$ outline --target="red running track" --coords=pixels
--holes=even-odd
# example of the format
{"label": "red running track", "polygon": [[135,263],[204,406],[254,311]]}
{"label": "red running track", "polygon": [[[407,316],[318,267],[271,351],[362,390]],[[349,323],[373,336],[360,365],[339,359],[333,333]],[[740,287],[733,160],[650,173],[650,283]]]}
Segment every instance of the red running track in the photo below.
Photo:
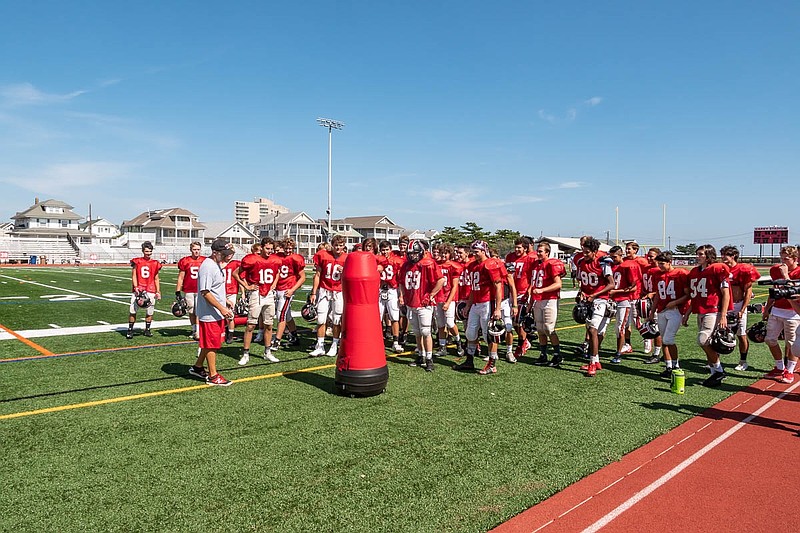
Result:
{"label": "red running track", "polygon": [[800,446],[800,379],[790,386],[769,380],[761,380],[700,414],[673,430],[578,482],[494,529],[498,533],[525,532],[551,533],[585,531],[639,532],[644,531],[744,531],[795,532],[800,530],[795,518],[797,490],[800,486],[795,465]]}

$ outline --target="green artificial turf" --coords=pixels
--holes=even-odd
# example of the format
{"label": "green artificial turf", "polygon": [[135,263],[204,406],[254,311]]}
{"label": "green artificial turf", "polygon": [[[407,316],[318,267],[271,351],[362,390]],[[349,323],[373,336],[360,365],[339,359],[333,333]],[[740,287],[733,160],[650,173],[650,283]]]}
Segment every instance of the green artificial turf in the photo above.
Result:
{"label": "green artificial turf", "polygon": [[[581,361],[569,355],[561,369],[533,366],[533,350],[516,365],[500,362],[498,375],[484,376],[451,371],[455,356],[440,359],[433,374],[408,366],[411,354],[388,358],[390,378],[386,393],[370,398],[349,398],[333,394],[333,358],[306,358],[311,339],[304,337],[302,352],[278,351],[281,363],[269,364],[259,358],[264,348],[254,348],[249,366],[238,367],[241,343],[224,346],[219,357],[219,371],[231,380],[279,375],[235,383],[229,388],[202,387],[186,373],[196,354],[196,344],[187,344],[188,326],[156,330],[154,337],[127,340],[118,332],[31,339],[55,354],[133,346],[137,349],[0,363],[0,416],[170,390],[178,393],[0,419],[5,464],[0,475],[0,531],[485,531],[665,432],[757,379],[772,361],[763,345],[753,346],[749,357],[754,370],[733,372],[737,354],[724,357],[731,377],[716,391],[698,385],[706,375],[700,350],[694,343],[694,326],[680,330],[679,343],[687,376],[686,395],[671,394],[668,382],[658,377],[661,365],[644,365],[640,339],[634,334],[635,353],[618,365],[607,364],[594,380],[579,372]],[[72,302],[68,315],[90,325],[100,320],[124,322],[127,310],[117,303],[111,319],[103,301]],[[580,341],[584,331],[571,322],[569,302],[563,302],[559,327],[565,354]],[[17,340],[0,341],[0,360],[37,354]],[[0,305],[0,324],[23,323],[12,306]],[[44,325],[67,303],[49,303]],[[110,292],[125,292],[126,284],[112,279]],[[45,272],[49,280],[67,283],[53,272]],[[601,357],[608,362],[612,338]],[[31,268],[31,278],[44,271]]]}

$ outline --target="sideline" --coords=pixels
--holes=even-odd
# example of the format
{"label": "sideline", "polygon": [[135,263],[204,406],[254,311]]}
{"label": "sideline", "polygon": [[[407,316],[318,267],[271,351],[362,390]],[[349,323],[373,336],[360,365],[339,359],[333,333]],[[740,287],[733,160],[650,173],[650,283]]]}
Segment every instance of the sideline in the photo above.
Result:
{"label": "sideline", "polygon": [[56,358],[72,356],[85,355],[125,351],[136,350],[145,348],[178,346],[197,343],[193,339],[184,341],[156,344],[148,344],[132,346],[127,346],[80,351],[55,354],[50,353],[36,356],[26,356],[8,359],[0,359],[0,364],[32,360]]}

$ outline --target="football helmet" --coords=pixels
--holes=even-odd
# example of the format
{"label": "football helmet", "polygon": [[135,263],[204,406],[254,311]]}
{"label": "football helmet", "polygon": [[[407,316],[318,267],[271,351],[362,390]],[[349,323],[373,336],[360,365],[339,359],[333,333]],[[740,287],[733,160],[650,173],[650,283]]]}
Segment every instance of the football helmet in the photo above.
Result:
{"label": "football helmet", "polygon": [[605,313],[605,317],[607,318],[611,318],[615,317],[616,313],[617,306],[616,302],[612,300],[608,300]]}
{"label": "football helmet", "polygon": [[174,316],[180,318],[184,317],[187,313],[187,305],[185,299],[181,298],[182,299],[176,299],[172,306],[171,311]]}
{"label": "football helmet", "polygon": [[763,313],[763,309],[764,305],[760,303],[751,303],[746,308],[748,313],[759,314]]}
{"label": "football helmet", "polygon": [[645,320],[649,315],[652,309],[652,300],[649,298],[642,298],[636,301],[636,308],[637,314],[640,319]]}
{"label": "football helmet", "polygon": [[754,324],[747,329],[747,335],[750,341],[757,343],[763,343],[767,332],[767,322],[763,320]]}
{"label": "football helmet", "polygon": [[729,354],[733,352],[737,344],[736,334],[729,328],[716,328],[711,336],[710,347],[719,354]]}
{"label": "football helmet", "polygon": [[249,305],[249,293],[245,292],[243,296],[238,300],[234,306],[234,314],[237,316],[244,316],[248,315]]}
{"label": "football helmet", "polygon": [[740,320],[738,315],[739,314],[733,311],[729,311],[726,315],[727,321],[727,327],[733,331],[737,330],[740,324]]}
{"label": "football helmet", "polygon": [[144,308],[151,307],[152,303],[148,295],[145,291],[136,291],[135,295],[135,299],[136,305],[140,308]]}
{"label": "football helmet", "polygon": [[308,322],[315,321],[317,317],[317,313],[316,306],[308,302],[301,308],[301,317]]}
{"label": "football helmet", "polygon": [[495,319],[489,321],[488,328],[488,334],[493,337],[497,341],[505,335],[506,331],[505,324],[502,319]]}
{"label": "football helmet", "polygon": [[658,326],[656,322],[652,320],[649,320],[644,322],[639,326],[638,330],[643,339],[654,339],[660,336],[660,332]]}
{"label": "football helmet", "polygon": [[420,240],[414,239],[409,242],[408,248],[406,252],[406,257],[411,263],[415,263],[419,262],[422,258],[426,249],[424,243]]}
{"label": "football helmet", "polygon": [[536,324],[534,318],[532,314],[529,314],[524,316],[521,323],[522,329],[529,335],[530,335],[536,332]]}
{"label": "football helmet", "polygon": [[457,319],[462,320],[466,320],[467,316],[466,311],[467,303],[462,301],[457,304],[456,309],[456,315]]}
{"label": "football helmet", "polygon": [[575,306],[572,311],[572,316],[574,321],[579,324],[584,324],[591,318],[592,312],[592,304],[584,300],[580,300]]}

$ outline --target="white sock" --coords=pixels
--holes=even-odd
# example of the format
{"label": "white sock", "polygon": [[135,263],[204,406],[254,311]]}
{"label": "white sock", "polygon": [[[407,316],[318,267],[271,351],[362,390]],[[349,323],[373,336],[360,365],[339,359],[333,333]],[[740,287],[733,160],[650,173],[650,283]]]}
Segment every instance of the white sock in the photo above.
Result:
{"label": "white sock", "polygon": [[784,371],[784,363],[782,359],[775,361],[775,368],[782,371],[783,369]]}
{"label": "white sock", "polygon": [[673,364],[672,360],[666,360],[666,368],[669,369],[673,368]]}
{"label": "white sock", "polygon": [[793,361],[792,360],[788,361],[785,368],[790,373],[794,373],[797,363],[797,361]]}
{"label": "white sock", "polygon": [[317,337],[316,346],[318,348],[323,348],[324,346],[324,337]]}
{"label": "white sock", "polygon": [[654,356],[658,357],[659,356],[660,356],[661,351],[661,347],[656,346],[654,349]]}

